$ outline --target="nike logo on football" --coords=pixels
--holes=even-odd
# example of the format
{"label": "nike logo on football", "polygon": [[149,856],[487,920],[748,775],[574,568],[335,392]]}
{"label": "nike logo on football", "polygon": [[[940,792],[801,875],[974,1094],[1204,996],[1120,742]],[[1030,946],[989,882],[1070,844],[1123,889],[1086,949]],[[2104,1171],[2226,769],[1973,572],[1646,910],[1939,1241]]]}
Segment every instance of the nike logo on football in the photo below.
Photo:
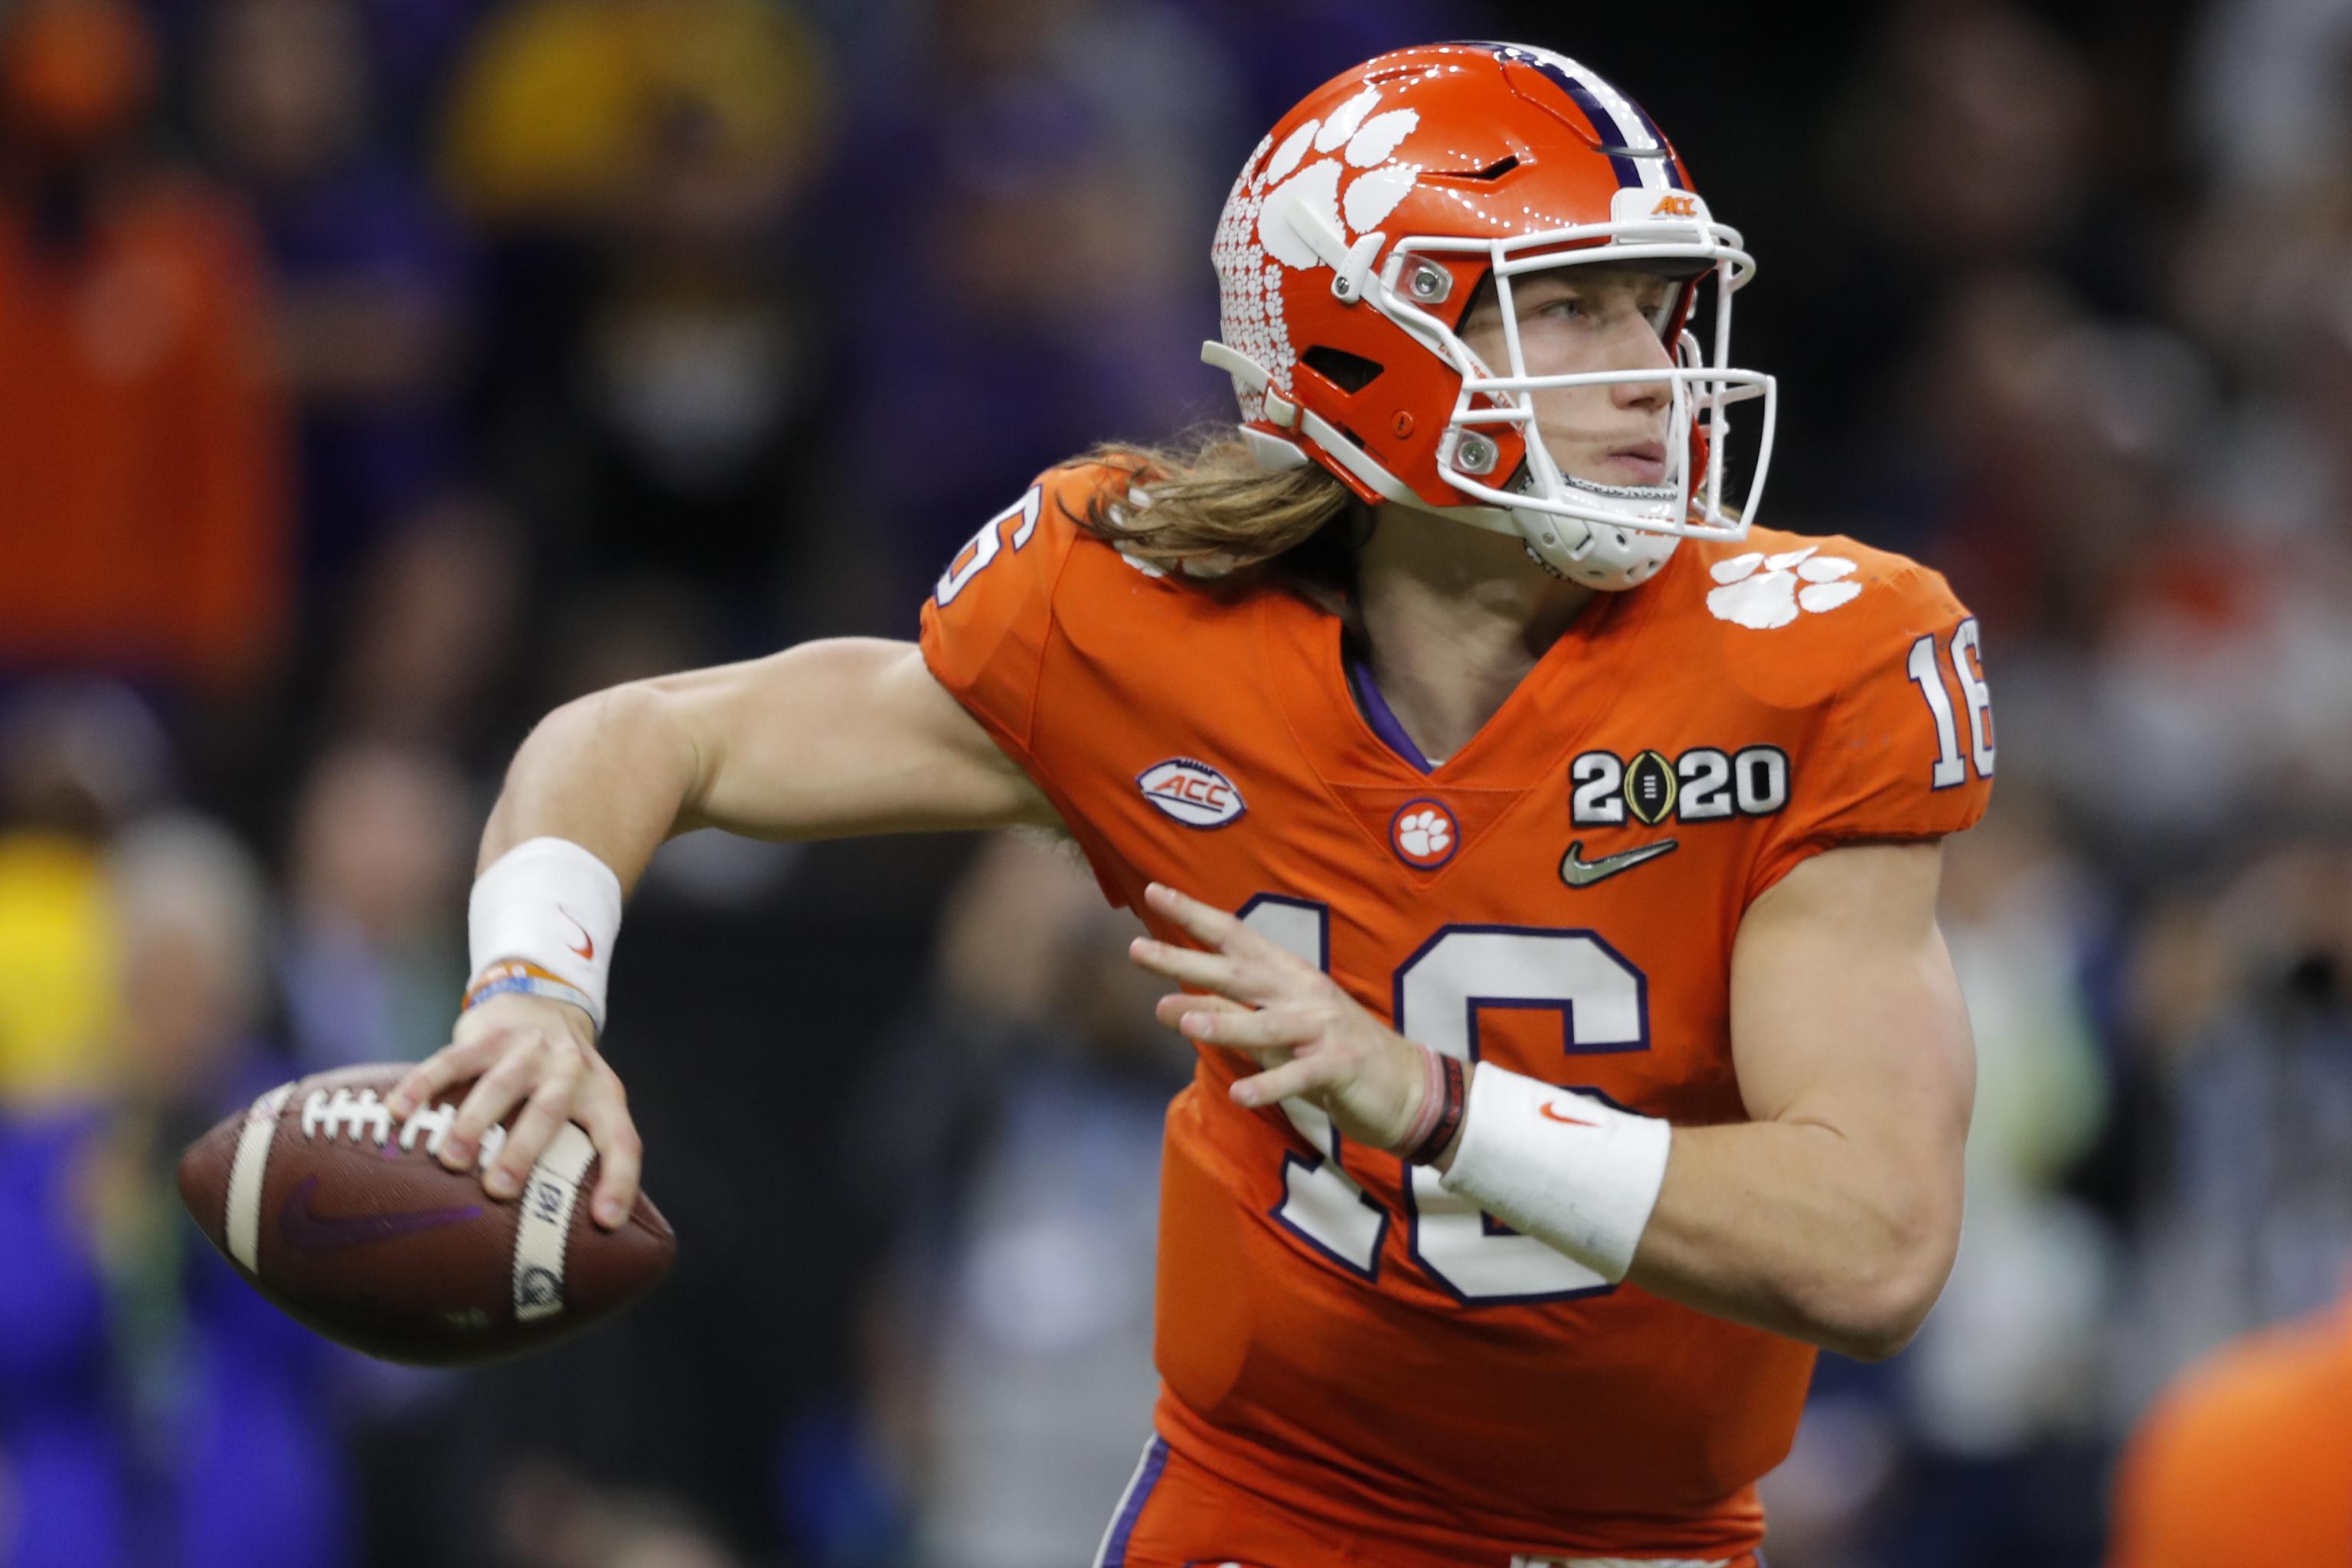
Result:
{"label": "nike logo on football", "polygon": [[569,949],[585,960],[593,960],[594,953],[593,937],[586,931],[583,925],[559,906],[557,910],[581,932],[583,944],[566,944]]}
{"label": "nike logo on football", "polygon": [[1570,1125],[1597,1128],[1600,1124],[1559,1113],[1555,1108],[1557,1102],[1548,1102],[1540,1108],[1541,1114],[1549,1120]]}
{"label": "nike logo on football", "polygon": [[1679,843],[1675,839],[1666,839],[1613,853],[1588,862],[1581,858],[1581,839],[1571,842],[1560,863],[1559,874],[1564,882],[1572,887],[1588,886],[1675,850]]}
{"label": "nike logo on football", "polygon": [[314,1253],[368,1244],[457,1224],[476,1217],[483,1211],[477,1205],[333,1216],[319,1215],[312,1205],[319,1177],[306,1177],[288,1196],[278,1215],[280,1237],[298,1251]]}

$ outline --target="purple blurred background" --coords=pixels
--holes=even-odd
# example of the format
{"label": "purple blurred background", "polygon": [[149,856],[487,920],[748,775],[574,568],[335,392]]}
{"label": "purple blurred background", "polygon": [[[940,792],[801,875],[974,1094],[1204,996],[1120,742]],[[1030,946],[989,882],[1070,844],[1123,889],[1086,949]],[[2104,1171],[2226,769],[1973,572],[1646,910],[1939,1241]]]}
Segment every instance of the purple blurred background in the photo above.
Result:
{"label": "purple blurred background", "polygon": [[1195,359],[1215,320],[1208,237],[1233,170],[1294,99],[1382,47],[1461,35],[1515,37],[1576,54],[1638,95],[1760,258],[1736,357],[1781,376],[1784,416],[1767,521],[1923,554],[1982,616],[2004,741],[1992,817],[1950,850],[1947,918],[1983,1058],[1962,1259],[1921,1341],[1883,1366],[1825,1360],[1798,1451],[1768,1483],[1774,1568],[2055,1568],[2099,1562],[2116,1446],[2162,1383],[2206,1347],[2329,1301],[2352,1255],[2352,0],[2119,0],[1598,8],[1383,0],[0,0],[0,1567],[1016,1568],[1086,1560],[1145,1427],[1159,1111],[1187,1071],[1082,875],[1022,845],[919,839],[789,848],[691,835],[664,850],[628,917],[609,1042],[649,1145],[648,1183],[684,1237],[677,1275],[638,1311],[572,1348],[474,1375],[408,1373],[339,1352],[278,1320],[195,1241],[170,1184],[178,1148],[258,1085],[344,1061],[421,1057],[443,1041],[464,967],[463,889],[502,765],[539,713],[592,688],[845,631],[905,637],[944,558],[1043,467],[1089,445],[1231,416],[1227,385]]}

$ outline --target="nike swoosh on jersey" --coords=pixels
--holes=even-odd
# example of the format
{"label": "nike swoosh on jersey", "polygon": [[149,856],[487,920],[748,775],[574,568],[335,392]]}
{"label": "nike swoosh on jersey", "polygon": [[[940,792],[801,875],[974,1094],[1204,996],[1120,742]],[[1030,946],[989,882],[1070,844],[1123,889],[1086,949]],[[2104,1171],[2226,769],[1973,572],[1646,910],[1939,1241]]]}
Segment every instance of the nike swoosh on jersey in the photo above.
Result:
{"label": "nike swoosh on jersey", "polygon": [[282,1239],[299,1252],[314,1253],[363,1245],[457,1224],[477,1216],[482,1212],[479,1205],[340,1216],[318,1215],[312,1203],[319,1178],[314,1175],[304,1179],[288,1196],[278,1214],[278,1229]]}
{"label": "nike swoosh on jersey", "polygon": [[1587,886],[1675,850],[1679,843],[1675,839],[1666,839],[1613,853],[1589,862],[1580,858],[1582,846],[1580,840],[1571,842],[1561,861],[1559,872],[1563,881],[1573,888]]}

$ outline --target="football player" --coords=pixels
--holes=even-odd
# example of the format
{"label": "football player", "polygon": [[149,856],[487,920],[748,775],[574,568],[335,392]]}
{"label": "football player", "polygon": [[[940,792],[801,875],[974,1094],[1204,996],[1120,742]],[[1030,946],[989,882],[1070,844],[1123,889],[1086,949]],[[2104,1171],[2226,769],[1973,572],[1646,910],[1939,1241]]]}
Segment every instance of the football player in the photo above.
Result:
{"label": "football player", "polygon": [[1202,356],[1233,378],[1243,418],[1229,438],[1191,450],[1108,449],[1045,475],[953,559],[922,612],[919,644],[846,639],[602,692],[550,715],[520,751],[486,834],[470,915],[478,973],[452,1042],[403,1085],[407,1101],[477,1075],[444,1156],[462,1167],[490,1121],[521,1109],[488,1183],[509,1197],[567,1117],[604,1152],[594,1213],[624,1214],[641,1155],[613,1069],[593,1047],[624,895],[666,836],[707,825],[777,837],[1035,824],[1074,837],[1108,898],[1144,915],[1136,960],[1173,983],[1159,1016],[1200,1044],[1197,1077],[1168,1115],[1162,1196],[1155,1429],[1097,1558],[1108,1566],[1753,1562],[1764,1528],[1753,1482],[1788,1450],[1818,1346],[1883,1358],[1913,1335],[1943,1283],[1956,1246],[1973,1064],[1968,1023],[1934,916],[1940,840],[1981,815],[1995,754],[1976,626],[1933,571],[1843,539],[1802,539],[1754,527],[1771,439],[1773,383],[1729,363],[1732,297],[1753,266],[1647,115],[1589,68],[1541,48],[1462,43],[1381,56],[1316,90],[1246,160],[1214,238],[1223,329]]}

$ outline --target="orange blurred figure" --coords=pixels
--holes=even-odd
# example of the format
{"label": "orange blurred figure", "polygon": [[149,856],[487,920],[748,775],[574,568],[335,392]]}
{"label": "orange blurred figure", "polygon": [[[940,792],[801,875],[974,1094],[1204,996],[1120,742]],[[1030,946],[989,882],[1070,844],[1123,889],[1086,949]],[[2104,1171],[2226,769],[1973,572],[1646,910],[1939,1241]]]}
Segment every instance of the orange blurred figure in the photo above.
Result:
{"label": "orange blurred figure", "polygon": [[133,122],[152,99],[157,68],[155,41],[142,16],[132,6],[111,0],[30,0],[0,39],[0,112],[12,134],[62,146],[84,146],[108,140]]}
{"label": "orange blurred figure", "polygon": [[2118,1479],[2108,1568],[2205,1568],[2236,1563],[2312,1563],[2352,1562],[2352,1291],[2327,1311],[2235,1342],[2188,1370],[2145,1418],[2129,1446]]}
{"label": "orange blurred figure", "polygon": [[241,211],[225,195],[162,166],[141,141],[154,89],[155,42],[139,11],[119,0],[28,0],[0,24],[0,668],[93,667],[214,692],[244,688],[266,669],[286,615],[288,450],[274,380],[261,269]]}

